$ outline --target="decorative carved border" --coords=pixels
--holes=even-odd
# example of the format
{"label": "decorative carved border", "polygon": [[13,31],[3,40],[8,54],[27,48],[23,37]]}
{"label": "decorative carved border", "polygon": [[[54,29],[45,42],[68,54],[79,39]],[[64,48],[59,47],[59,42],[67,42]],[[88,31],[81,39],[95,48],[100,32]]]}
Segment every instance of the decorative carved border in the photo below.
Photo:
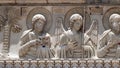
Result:
{"label": "decorative carved border", "polygon": [[69,67],[67,68],[71,67],[70,68],[76,67],[75,68],[81,67],[79,68],[83,67],[88,68],[88,67],[92,68],[96,67],[94,68],[119,68],[120,67],[119,63],[120,65],[120,59],[65,59],[53,60],[47,59],[43,59],[41,60],[15,60],[17,61],[13,60],[0,60],[0,67],[1,67],[5,68],[9,66],[10,67],[12,68],[17,67],[21,67],[19,68],[23,67],[21,68],[28,67],[28,68],[35,67],[41,67],[50,68],[48,67],[52,68],[61,67],[59,68]]}

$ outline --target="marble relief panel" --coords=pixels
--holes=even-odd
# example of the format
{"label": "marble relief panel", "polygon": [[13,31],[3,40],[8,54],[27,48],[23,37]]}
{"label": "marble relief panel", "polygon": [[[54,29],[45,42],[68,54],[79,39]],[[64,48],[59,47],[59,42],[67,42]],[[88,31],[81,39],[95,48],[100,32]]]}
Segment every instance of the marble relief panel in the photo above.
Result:
{"label": "marble relief panel", "polygon": [[[2,6],[1,9],[5,9],[4,10],[0,10],[0,12],[2,12],[0,16],[0,30],[1,48],[1,55],[7,59],[17,59],[21,58],[26,59],[35,59],[40,58],[38,59],[45,58],[53,59],[66,58],[112,58],[114,57],[119,58],[119,29],[120,29],[119,25],[120,13],[119,14],[120,8],[118,7],[112,7],[106,11],[104,11],[104,6],[96,7],[92,6],[88,7],[80,6],[48,6],[28,6],[22,7],[24,6],[14,7],[6,7]],[[5,18],[4,22],[2,20]]]}

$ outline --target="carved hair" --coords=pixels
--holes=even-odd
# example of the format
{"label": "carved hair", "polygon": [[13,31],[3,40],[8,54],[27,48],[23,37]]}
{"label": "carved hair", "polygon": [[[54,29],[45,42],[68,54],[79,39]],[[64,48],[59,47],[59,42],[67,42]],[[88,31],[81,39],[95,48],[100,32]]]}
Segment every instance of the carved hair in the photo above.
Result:
{"label": "carved hair", "polygon": [[120,21],[120,14],[115,13],[111,15],[109,19],[109,21],[112,25],[113,22],[117,22]]}
{"label": "carved hair", "polygon": [[41,14],[35,14],[37,15],[33,16],[32,21],[32,26],[33,24],[32,29],[33,31],[34,29],[35,23],[40,20],[41,21],[45,23],[46,23],[46,21],[45,17]]}
{"label": "carved hair", "polygon": [[80,20],[82,24],[84,22],[82,21],[83,19],[81,15],[79,14],[73,14],[70,18],[70,27],[72,30],[73,26],[73,25],[76,20]]}

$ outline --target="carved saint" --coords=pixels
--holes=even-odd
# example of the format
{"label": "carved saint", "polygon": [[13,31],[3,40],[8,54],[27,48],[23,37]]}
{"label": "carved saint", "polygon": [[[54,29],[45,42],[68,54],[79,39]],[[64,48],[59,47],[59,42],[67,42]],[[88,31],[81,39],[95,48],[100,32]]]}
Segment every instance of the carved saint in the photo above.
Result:
{"label": "carved saint", "polygon": [[53,53],[51,49],[51,44],[50,35],[42,30],[44,29],[46,22],[46,20],[44,16],[40,14],[38,14],[34,16],[32,20],[32,25],[33,25],[32,29],[24,31],[23,35],[21,37],[20,43],[21,47],[19,51],[19,54],[20,58],[25,58],[26,59],[31,58],[29,59],[44,58],[52,58],[53,57]]}
{"label": "carved saint", "polygon": [[112,14],[109,19],[109,21],[110,25],[111,25],[109,30],[104,31],[102,35],[101,36],[100,41],[99,39],[98,53],[98,57],[107,58],[119,58],[120,56],[120,14]]}
{"label": "carved saint", "polygon": [[[81,58],[87,55],[84,54],[84,51],[90,52],[91,53],[92,48],[91,47],[86,45],[87,46],[82,45],[85,43],[83,42],[84,34],[82,31],[83,21],[83,20],[82,16],[79,14],[73,14],[70,18],[70,29],[69,29],[62,34],[60,36],[60,43],[57,47],[57,49],[56,49],[58,54],[57,54],[59,58],[66,58],[70,57],[70,58],[74,57],[78,57]],[[87,54],[88,56],[88,53]]]}

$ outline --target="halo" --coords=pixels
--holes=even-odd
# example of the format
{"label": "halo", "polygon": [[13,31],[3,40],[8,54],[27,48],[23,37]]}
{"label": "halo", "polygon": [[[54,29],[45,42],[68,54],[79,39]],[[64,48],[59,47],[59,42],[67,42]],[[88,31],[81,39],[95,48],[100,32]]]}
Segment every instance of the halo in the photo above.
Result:
{"label": "halo", "polygon": [[44,17],[42,14],[37,14],[33,16],[32,21],[32,22],[40,18],[43,20],[41,21],[46,21],[45,15]]}
{"label": "halo", "polygon": [[74,14],[70,17],[70,21],[73,21],[75,19],[81,19],[82,21],[82,16],[79,14]]}
{"label": "halo", "polygon": [[105,13],[102,20],[103,22],[103,26],[106,30],[111,28],[111,24],[109,23],[109,19],[112,14],[120,14],[120,8],[118,7],[114,7],[109,9],[105,12]]}
{"label": "halo", "polygon": [[52,23],[52,19],[51,14],[48,10],[42,7],[36,7],[38,8],[33,8],[29,13],[27,17],[26,24],[28,29],[31,29],[32,27],[32,20],[35,15],[39,15],[40,14],[44,16],[43,19],[45,16],[46,24],[44,30],[45,31],[47,31],[48,32]]}
{"label": "halo", "polygon": [[[86,12],[85,14],[84,7],[77,7],[70,9],[65,15],[65,16],[63,25],[65,29],[65,31],[66,29],[67,31],[70,26],[70,17],[74,14],[78,14],[82,16],[83,20],[84,23],[85,21],[84,25],[85,25],[85,30],[89,28],[91,23],[90,15],[87,13]],[[88,24],[85,24],[86,22]],[[89,26],[89,27],[88,28],[88,26]]]}

